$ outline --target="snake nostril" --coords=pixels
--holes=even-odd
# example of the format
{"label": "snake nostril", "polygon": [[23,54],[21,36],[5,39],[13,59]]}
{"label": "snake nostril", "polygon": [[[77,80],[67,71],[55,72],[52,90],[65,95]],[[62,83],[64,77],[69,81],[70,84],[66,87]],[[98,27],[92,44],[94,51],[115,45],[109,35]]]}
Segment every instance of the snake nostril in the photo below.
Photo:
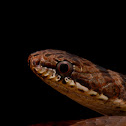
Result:
{"label": "snake nostril", "polygon": [[40,60],[34,60],[33,63],[34,66],[36,66],[40,64]]}

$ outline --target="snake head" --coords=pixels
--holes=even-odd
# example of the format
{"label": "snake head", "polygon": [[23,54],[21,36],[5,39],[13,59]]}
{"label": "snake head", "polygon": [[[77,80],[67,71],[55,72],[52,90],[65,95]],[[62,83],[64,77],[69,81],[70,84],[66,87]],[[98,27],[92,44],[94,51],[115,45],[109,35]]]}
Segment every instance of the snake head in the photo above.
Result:
{"label": "snake head", "polygon": [[112,115],[119,115],[121,109],[123,112],[122,116],[126,114],[126,93],[125,88],[126,84],[125,77],[124,79],[116,72],[109,70],[106,69],[94,64],[91,62],[83,58],[68,53],[64,51],[58,50],[47,49],[47,50],[38,51],[34,53],[31,54],[28,58],[28,62],[32,71],[41,79],[46,83],[61,93],[68,96],[69,97],[79,103],[87,107],[99,112],[103,114]]}
{"label": "snake head", "polygon": [[37,51],[37,52],[31,54],[28,58],[28,60],[30,67],[34,73],[38,76],[43,80],[45,81],[50,80],[52,82],[56,82],[56,83],[60,81],[60,82],[65,83],[67,82],[64,82],[69,80],[70,78],[71,80],[74,85],[74,82],[77,78],[75,74],[75,72],[81,72],[83,67],[81,66],[83,66],[82,61],[85,59],[79,58],[80,57],[68,53],[64,51],[48,49],[48,50]]}

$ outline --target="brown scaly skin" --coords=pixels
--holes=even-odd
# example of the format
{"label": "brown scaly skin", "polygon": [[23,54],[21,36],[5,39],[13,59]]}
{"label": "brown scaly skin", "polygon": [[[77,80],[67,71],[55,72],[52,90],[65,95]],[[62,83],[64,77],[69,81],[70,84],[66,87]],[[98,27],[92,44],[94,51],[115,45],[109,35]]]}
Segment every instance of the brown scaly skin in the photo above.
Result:
{"label": "brown scaly skin", "polygon": [[[28,59],[29,64],[32,71],[46,83],[52,87],[56,90],[65,95],[84,106],[87,107],[104,115],[114,116],[116,117],[104,117],[95,119],[91,119],[79,122],[72,125],[73,126],[89,126],[94,124],[94,126],[98,126],[102,125],[99,123],[104,123],[103,126],[107,125],[107,120],[108,120],[112,123],[114,123],[109,126],[114,126],[117,119],[117,118],[121,121],[119,126],[124,126],[125,123],[126,125],[126,76],[110,70],[108,70],[97,65],[96,65],[89,61],[83,58],[81,58],[75,55],[70,54],[64,51],[47,49],[49,50],[44,50],[36,52],[30,55]],[[57,70],[58,63],[59,63],[63,61],[68,61],[71,65],[70,70],[72,66],[72,71],[69,72],[71,73],[63,74]],[[51,79],[50,77],[52,73],[52,69],[56,71],[54,76]],[[69,82],[65,81],[66,76],[70,80]],[[55,79],[60,75],[61,78],[57,80]],[[71,87],[70,82],[74,82],[74,83]],[[46,67],[46,71],[42,72],[45,67]],[[49,73],[46,72],[49,71],[49,68],[52,68]],[[77,86],[78,82],[81,86]],[[97,122],[99,119],[101,122]],[[90,124],[87,122],[91,122],[91,124]],[[123,119],[123,121],[120,120]]]}

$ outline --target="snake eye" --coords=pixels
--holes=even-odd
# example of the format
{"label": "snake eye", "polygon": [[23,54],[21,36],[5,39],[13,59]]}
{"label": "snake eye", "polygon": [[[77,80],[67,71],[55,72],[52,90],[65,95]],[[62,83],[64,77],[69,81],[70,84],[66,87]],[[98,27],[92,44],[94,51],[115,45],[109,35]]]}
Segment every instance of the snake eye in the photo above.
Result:
{"label": "snake eye", "polygon": [[73,67],[71,63],[67,61],[62,61],[57,64],[57,68],[56,68],[58,73],[62,76],[68,76],[72,73],[73,69]]}

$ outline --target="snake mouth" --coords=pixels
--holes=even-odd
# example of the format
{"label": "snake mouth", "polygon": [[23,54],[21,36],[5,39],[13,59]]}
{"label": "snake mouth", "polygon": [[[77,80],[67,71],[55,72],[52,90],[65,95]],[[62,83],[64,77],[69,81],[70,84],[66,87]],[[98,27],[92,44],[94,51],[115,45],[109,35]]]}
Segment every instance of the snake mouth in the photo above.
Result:
{"label": "snake mouth", "polygon": [[44,81],[49,80],[52,82],[54,82],[58,84],[63,84],[63,85],[67,84],[71,87],[74,87],[76,85],[74,80],[71,79],[73,78],[66,76],[62,76],[58,73],[56,69],[49,67],[51,68],[40,65],[36,65],[38,66],[33,66],[31,67],[33,72],[38,76],[40,76],[38,77]]}
{"label": "snake mouth", "polygon": [[37,74],[38,74],[39,77],[43,79],[54,80],[58,82],[60,79],[61,81],[61,76],[57,74],[55,69],[45,67],[38,65],[37,67],[33,67],[34,72]]}

